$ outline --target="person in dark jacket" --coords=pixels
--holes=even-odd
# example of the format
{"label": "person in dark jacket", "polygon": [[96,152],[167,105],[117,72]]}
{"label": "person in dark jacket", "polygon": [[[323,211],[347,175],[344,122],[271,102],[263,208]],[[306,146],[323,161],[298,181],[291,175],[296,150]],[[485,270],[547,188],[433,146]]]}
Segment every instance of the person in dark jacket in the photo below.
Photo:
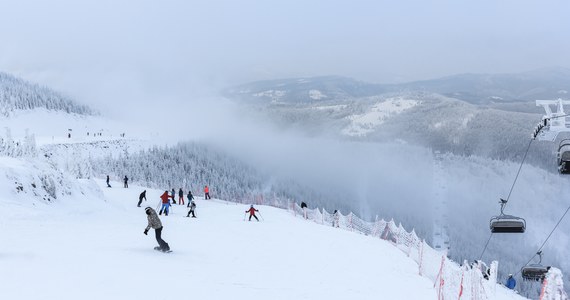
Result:
{"label": "person in dark jacket", "polygon": [[179,191],[179,203],[177,204],[181,205],[184,205],[184,194],[182,188],[180,188]]}
{"label": "person in dark jacket", "polygon": [[148,220],[148,224],[145,230],[144,229],[144,234],[147,235],[150,228],[156,229],[155,230],[156,239],[159,245],[160,246],[154,248],[157,250],[165,251],[171,251],[169,245],[162,239],[161,234],[163,227],[161,222],[155,210],[150,207],[146,207],[145,212],[147,215]]}
{"label": "person in dark jacket", "polygon": [[107,187],[109,187],[110,189],[111,186],[109,182],[110,182],[110,178],[108,174],[106,179]]}
{"label": "person in dark jacket", "polygon": [[142,200],[144,199],[145,201],[147,200],[146,197],[146,190],[144,190],[139,196],[139,201],[137,205],[137,207],[141,207]]}
{"label": "person in dark jacket", "polygon": [[516,285],[516,281],[511,273],[510,275],[509,273],[509,276],[506,282],[506,287],[510,289],[514,289]]}
{"label": "person in dark jacket", "polygon": [[338,210],[334,210],[333,215],[333,222],[332,226],[337,228],[339,227],[340,213]]}
{"label": "person in dark jacket", "polygon": [[124,182],[124,188],[128,188],[128,178],[125,174],[124,180],[123,178]]}
{"label": "person in dark jacket", "polygon": [[171,196],[173,204],[176,204],[175,198],[176,194],[175,190],[173,187],[171,191]]}
{"label": "person in dark jacket", "polygon": [[301,205],[301,207],[303,211],[303,216],[306,220],[307,218],[307,211],[306,213],[307,208],[307,204],[304,202],[302,202]]}
{"label": "person in dark jacket", "polygon": [[187,196],[187,198],[189,202],[187,207],[190,207],[191,203],[189,203],[193,200],[194,200],[193,194],[192,194],[190,190],[189,189]]}
{"label": "person in dark jacket", "polygon": [[162,206],[159,213],[160,216],[163,212],[164,209],[164,211],[166,216],[168,216],[170,204],[170,200],[169,199],[170,197],[167,190],[160,196],[162,202]]}
{"label": "person in dark jacket", "polygon": [[255,212],[258,212],[258,210],[254,208],[253,204],[252,206],[251,204],[250,209],[246,210],[246,214],[248,212],[250,213],[249,220],[250,222],[252,217],[253,216],[258,222],[259,220],[255,214]]}
{"label": "person in dark jacket", "polygon": [[196,206],[195,202],[193,201],[194,200],[190,201],[188,205],[189,205],[190,209],[187,215],[187,217],[190,217],[190,214],[192,214],[192,218],[196,218],[195,214],[195,210]]}

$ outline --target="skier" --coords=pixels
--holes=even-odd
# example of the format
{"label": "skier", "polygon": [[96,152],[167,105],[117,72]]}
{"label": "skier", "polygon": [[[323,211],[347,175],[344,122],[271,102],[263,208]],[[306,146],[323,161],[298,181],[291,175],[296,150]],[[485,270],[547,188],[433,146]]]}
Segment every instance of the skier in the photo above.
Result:
{"label": "skier", "polygon": [[191,204],[190,201],[192,201],[194,198],[190,190],[188,192],[187,198],[189,202],[187,208],[188,206],[189,208]]}
{"label": "skier", "polygon": [[250,213],[249,220],[250,222],[251,220],[252,215],[258,222],[259,220],[255,214],[256,210],[257,211],[259,210],[255,209],[253,205],[251,205],[249,210],[244,211],[247,213],[248,212]]}
{"label": "skier", "polygon": [[146,207],[145,212],[147,215],[148,221],[148,225],[144,231],[144,234],[147,235],[150,228],[155,229],[155,233],[157,242],[158,242],[159,246],[154,248],[156,250],[160,250],[164,252],[169,252],[170,248],[168,244],[161,238],[161,234],[163,227],[161,222],[155,210],[150,207]]}
{"label": "skier", "polygon": [[306,213],[307,208],[307,204],[304,202],[302,202],[301,205],[301,207],[303,211],[303,215],[306,220],[307,218],[307,211]]}
{"label": "skier", "polygon": [[137,205],[137,207],[141,207],[142,200],[144,199],[145,201],[147,200],[146,197],[146,190],[144,190],[139,196],[139,201]]}
{"label": "skier", "polygon": [[162,206],[160,210],[159,215],[161,215],[164,209],[165,215],[166,216],[168,216],[170,204],[169,197],[170,199],[167,189],[160,197],[162,201]]}
{"label": "skier", "polygon": [[190,214],[192,214],[192,218],[196,218],[195,213],[196,204],[195,203],[193,200],[191,200],[188,205],[189,205],[190,209],[187,215],[187,217],[190,217]]}
{"label": "skier", "polygon": [[206,185],[204,189],[205,197],[204,197],[207,201],[207,199],[211,199],[210,195],[209,194],[209,187]]}
{"label": "skier", "polygon": [[176,204],[175,197],[176,193],[174,188],[172,188],[171,193],[172,193],[171,196],[173,204]]}
{"label": "skier", "polygon": [[184,205],[184,196],[182,188],[180,188],[179,191],[179,205]]}
{"label": "skier", "polygon": [[516,281],[511,273],[510,275],[509,273],[509,276],[506,283],[506,287],[510,289],[514,289],[516,285]]}
{"label": "skier", "polygon": [[128,178],[125,174],[124,180],[123,178],[124,182],[124,188],[128,188]]}
{"label": "skier", "polygon": [[107,187],[110,188],[111,187],[110,182],[109,184],[110,178],[108,174],[106,179]]}

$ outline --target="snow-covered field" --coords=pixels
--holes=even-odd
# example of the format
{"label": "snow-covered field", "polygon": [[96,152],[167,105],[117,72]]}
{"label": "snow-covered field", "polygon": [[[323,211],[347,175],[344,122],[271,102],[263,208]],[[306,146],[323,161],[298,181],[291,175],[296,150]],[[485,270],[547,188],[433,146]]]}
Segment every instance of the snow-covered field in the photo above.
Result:
{"label": "snow-covered field", "polygon": [[[404,253],[384,241],[310,223],[294,217],[285,211],[269,207],[258,207],[264,219],[260,223],[244,221],[245,206],[214,200],[197,200],[197,219],[185,218],[186,207],[174,206],[171,215],[161,217],[164,226],[163,237],[170,245],[174,252],[167,254],[152,250],[156,243],[153,230],[146,237],[143,233],[147,223],[143,208],[135,207],[142,187],[123,188],[115,182],[112,189],[104,188],[104,199],[73,197],[47,205],[43,203],[10,201],[5,194],[0,199],[0,208],[5,212],[0,222],[2,241],[0,248],[0,299],[170,299],[174,298],[221,299],[378,299],[435,299],[435,291],[430,281],[417,275],[417,265],[406,257]],[[147,190],[148,202],[142,203],[156,208],[161,190]],[[104,182],[98,184],[103,188]]]}
{"label": "snow-covered field", "polygon": [[[146,237],[143,232],[147,224],[144,206],[157,207],[161,191],[147,189],[147,200],[141,208],[136,207],[139,193],[145,188],[136,186],[125,189],[117,182],[112,182],[113,188],[105,188],[103,180],[95,182],[99,187],[94,187],[90,179],[82,183],[93,188],[93,193],[66,197],[50,204],[20,197],[3,192],[0,198],[0,209],[4,212],[0,222],[1,241],[0,248],[0,299],[251,299],[436,299],[436,292],[431,281],[418,275],[418,266],[389,242],[309,222],[293,216],[285,210],[262,206],[258,207],[263,218],[261,222],[244,221],[246,206],[217,200],[197,200],[197,219],[186,218],[186,207],[175,205],[170,215],[161,217],[164,227],[163,236],[174,252],[166,254],[152,249],[157,244],[152,229]],[[498,299],[513,299],[514,294],[498,288]],[[95,196],[100,188],[105,196]]]}
{"label": "snow-covered field", "polygon": [[385,101],[377,103],[371,107],[365,114],[355,115],[348,117],[351,122],[352,123],[342,130],[342,134],[350,136],[364,136],[369,133],[373,132],[375,128],[385,122],[392,115],[398,114],[419,104],[421,101],[404,99],[399,97],[400,98],[390,98]]}

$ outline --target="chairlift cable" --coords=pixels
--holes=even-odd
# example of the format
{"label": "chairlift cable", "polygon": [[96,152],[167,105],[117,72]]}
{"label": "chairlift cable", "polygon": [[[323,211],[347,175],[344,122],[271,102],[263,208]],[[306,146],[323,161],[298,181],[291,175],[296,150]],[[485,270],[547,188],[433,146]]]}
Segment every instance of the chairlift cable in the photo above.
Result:
{"label": "chairlift cable", "polygon": [[520,165],[515,178],[508,195],[506,201],[505,206],[507,205],[513,190],[516,183],[520,174],[520,173],[525,161],[531,145],[534,139],[530,139],[529,143],[526,150]]}
{"label": "chairlift cable", "polygon": [[481,254],[479,258],[479,260],[481,260],[486,250],[493,235],[493,233],[491,233],[489,237]]}
{"label": "chairlift cable", "polygon": [[[507,205],[513,190],[515,186],[527,156],[531,146],[534,139],[530,139],[528,145],[521,162],[514,180],[507,197],[506,202],[502,208],[502,212],[504,208]],[[483,256],[486,251],[493,234],[493,232],[491,232],[491,233],[478,260],[481,260]]]}
{"label": "chairlift cable", "polygon": [[[524,266],[527,266],[536,256],[538,252],[542,251],[543,248],[554,232],[565,217],[570,210],[570,205],[565,212],[554,227],[545,240],[538,250],[536,252],[529,260]],[[520,269],[516,274],[515,272],[515,277],[519,272],[520,274]]]}

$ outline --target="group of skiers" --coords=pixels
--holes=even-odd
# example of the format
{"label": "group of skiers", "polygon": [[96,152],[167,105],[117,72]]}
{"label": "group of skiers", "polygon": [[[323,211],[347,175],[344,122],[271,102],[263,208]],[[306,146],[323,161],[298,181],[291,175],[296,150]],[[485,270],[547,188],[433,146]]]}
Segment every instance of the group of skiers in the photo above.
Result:
{"label": "group of skiers", "polygon": [[[160,196],[162,201],[162,206],[158,215],[153,208],[149,207],[145,207],[145,213],[147,214],[148,224],[144,231],[144,234],[147,235],[150,228],[155,229],[155,236],[159,245],[153,249],[165,252],[171,252],[169,245],[163,240],[161,235],[163,227],[159,217],[164,210],[166,217],[168,214],[168,209],[170,205],[169,199],[174,197],[168,194],[168,191],[166,191]],[[186,217],[190,217],[191,213],[193,218],[196,218],[194,211],[195,211],[196,205],[193,197],[189,197],[189,202],[188,206],[190,209]],[[249,211],[249,222],[253,216],[259,223],[259,220],[255,213],[260,211],[251,205],[249,209],[245,211],[246,215]],[[146,190],[140,194],[139,199],[139,208],[143,198],[146,202]]]}
{"label": "group of skiers", "polygon": [[[171,194],[169,194],[168,190],[165,190],[163,194],[160,196],[162,205],[160,209],[159,214],[160,216],[164,212],[166,217],[168,216],[171,204],[169,199],[172,199],[172,204],[176,204],[175,195],[175,191],[173,188]],[[196,205],[194,201],[194,197],[191,191],[188,191],[187,197],[188,201],[187,208],[190,208],[187,217],[189,217],[191,213],[195,219],[195,212],[194,212]],[[184,193],[181,187],[178,193],[179,196],[178,205],[184,205]],[[140,205],[142,194],[139,198],[139,208]]]}

